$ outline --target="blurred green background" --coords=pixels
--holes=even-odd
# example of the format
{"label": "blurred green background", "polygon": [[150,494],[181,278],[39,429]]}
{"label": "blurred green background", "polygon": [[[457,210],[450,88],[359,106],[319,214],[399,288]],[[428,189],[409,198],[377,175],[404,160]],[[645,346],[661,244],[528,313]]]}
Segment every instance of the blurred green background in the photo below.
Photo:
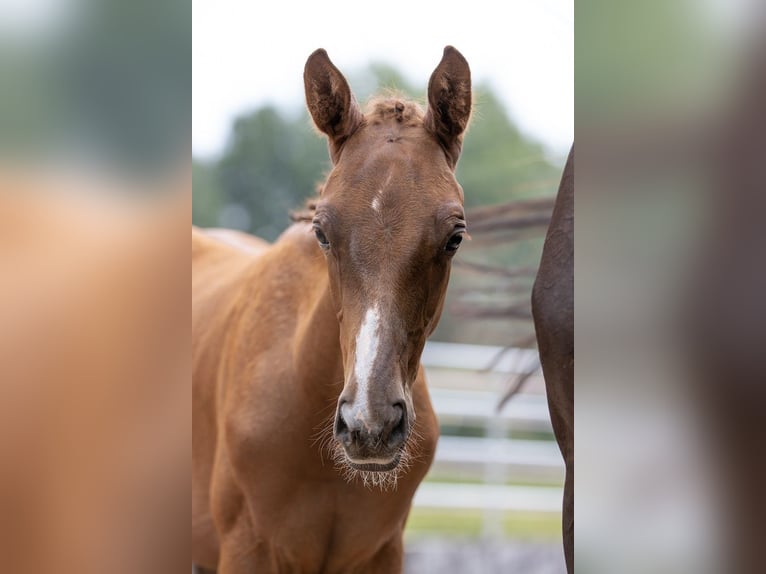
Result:
{"label": "blurred green background", "polygon": [[180,0],[122,2],[118,0],[25,1],[10,2],[0,8],[0,156],[4,164],[71,168],[94,174],[110,173],[117,177],[135,179],[163,177],[188,161],[191,135],[192,92],[191,32],[192,12],[188,3]]}

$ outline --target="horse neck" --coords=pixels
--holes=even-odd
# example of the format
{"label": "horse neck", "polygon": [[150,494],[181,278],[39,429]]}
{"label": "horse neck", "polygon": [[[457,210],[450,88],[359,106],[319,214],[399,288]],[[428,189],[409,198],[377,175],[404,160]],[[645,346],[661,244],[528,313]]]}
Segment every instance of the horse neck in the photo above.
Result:
{"label": "horse neck", "polygon": [[334,411],[334,407],[342,390],[344,382],[343,360],[340,344],[339,325],[329,288],[326,268],[323,260],[320,279],[314,277],[310,289],[310,298],[300,308],[296,325],[293,349],[293,362],[296,374],[296,384],[301,387],[302,394],[323,410]]}
{"label": "horse neck", "polygon": [[231,313],[237,324],[229,331],[237,333],[235,340],[248,342],[240,350],[244,362],[250,361],[253,342],[261,346],[274,347],[267,360],[273,361],[278,358],[277,368],[281,371],[279,395],[295,409],[313,419],[325,414],[329,417],[343,388],[343,371],[338,322],[329,287],[327,263],[319,252],[312,234],[298,225],[287,231],[284,237],[270,248],[262,260],[255,260],[242,279],[242,290],[237,297],[239,304]]}

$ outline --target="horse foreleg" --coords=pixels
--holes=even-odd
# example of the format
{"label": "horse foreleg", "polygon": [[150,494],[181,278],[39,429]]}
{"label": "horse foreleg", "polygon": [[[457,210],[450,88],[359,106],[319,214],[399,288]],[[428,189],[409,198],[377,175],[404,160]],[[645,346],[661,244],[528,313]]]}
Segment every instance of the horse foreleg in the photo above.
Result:
{"label": "horse foreleg", "polygon": [[403,543],[401,535],[395,537],[384,545],[375,555],[370,563],[364,568],[364,572],[371,574],[401,574],[403,566]]}
{"label": "horse foreleg", "polygon": [[213,510],[220,541],[220,550],[217,574],[228,574],[277,573],[290,571],[284,565],[280,564],[278,555],[268,541],[258,537],[254,533],[252,518],[248,510],[245,496],[233,480],[230,467],[221,465],[215,478],[213,489]]}
{"label": "horse foreleg", "polygon": [[574,518],[574,150],[572,146],[562,178],[544,245],[539,269],[533,288],[531,302],[540,359],[544,377],[548,403],[554,434],[565,462],[566,472],[562,514],[564,551],[568,574],[573,574]]}
{"label": "horse foreleg", "polygon": [[562,521],[564,545],[565,560],[568,572],[574,572],[574,560],[573,556],[574,548],[574,469],[572,461],[567,461],[563,501]]}

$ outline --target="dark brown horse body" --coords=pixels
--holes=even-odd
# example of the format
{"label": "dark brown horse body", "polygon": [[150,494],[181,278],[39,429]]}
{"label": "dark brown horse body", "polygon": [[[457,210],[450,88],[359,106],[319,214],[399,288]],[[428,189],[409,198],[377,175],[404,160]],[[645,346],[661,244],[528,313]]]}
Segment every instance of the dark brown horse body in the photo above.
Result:
{"label": "dark brown horse body", "polygon": [[433,331],[441,313],[453,255],[465,230],[462,190],[453,176],[471,106],[470,72],[464,58],[449,46],[429,83],[428,111],[396,98],[373,102],[365,115],[357,106],[346,81],[321,49],[310,56],[304,75],[308,107],[318,128],[327,135],[333,166],[309,221],[293,225],[271,246],[251,237],[192,231],[193,293],[193,563],[226,574],[245,572],[390,573],[402,570],[402,532],[415,491],[432,461],[438,430],[419,360],[426,338]]}
{"label": "dark brown horse body", "polygon": [[574,148],[572,146],[563,174],[545,241],[540,265],[532,293],[532,308],[539,350],[554,433],[564,459],[566,470],[563,506],[563,529],[565,558],[568,572],[573,573],[574,517],[574,275]]}

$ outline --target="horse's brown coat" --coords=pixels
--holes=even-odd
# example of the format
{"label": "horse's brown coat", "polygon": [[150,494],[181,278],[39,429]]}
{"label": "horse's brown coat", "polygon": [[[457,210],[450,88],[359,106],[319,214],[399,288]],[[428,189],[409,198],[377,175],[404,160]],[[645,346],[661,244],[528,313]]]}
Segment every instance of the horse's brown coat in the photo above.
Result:
{"label": "horse's brown coat", "polygon": [[572,146],[563,174],[545,241],[540,266],[532,292],[532,308],[542,368],[545,380],[548,402],[554,433],[564,459],[566,470],[563,506],[563,524],[564,552],[568,573],[573,573],[574,527],[574,146]]}
{"label": "horse's brown coat", "polygon": [[[233,241],[197,230],[192,231],[193,339],[193,563],[226,574],[245,572],[399,572],[402,565],[402,533],[414,493],[432,461],[438,430],[419,360],[426,338],[436,326],[444,300],[452,252],[465,228],[461,191],[453,172],[470,112],[470,73],[463,57],[449,46],[429,83],[429,108],[424,114],[416,105],[395,98],[375,101],[366,115],[359,109],[344,78],[321,49],[310,56],[304,74],[308,107],[318,128],[327,135],[333,168],[324,185],[311,222],[295,223],[271,246]],[[365,480],[386,487],[372,489]]]}

